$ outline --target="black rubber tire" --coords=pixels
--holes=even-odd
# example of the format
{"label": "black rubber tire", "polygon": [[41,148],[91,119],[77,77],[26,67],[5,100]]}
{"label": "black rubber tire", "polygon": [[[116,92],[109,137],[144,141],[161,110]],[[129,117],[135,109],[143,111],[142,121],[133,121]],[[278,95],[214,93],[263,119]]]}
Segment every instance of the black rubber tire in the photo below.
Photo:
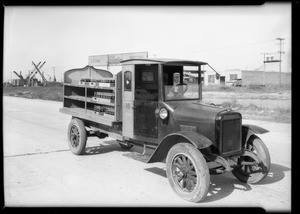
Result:
{"label": "black rubber tire", "polygon": [[[196,147],[189,143],[177,143],[169,150],[166,161],[166,172],[170,185],[176,194],[183,199],[188,201],[195,202],[199,202],[204,199],[207,195],[209,187],[210,181],[210,176],[208,167],[206,161],[201,153]],[[192,166],[191,170],[196,177],[194,177],[188,171],[187,175],[181,177],[181,181],[178,182],[178,174],[185,170],[180,170],[179,167],[175,167],[176,162],[181,157],[186,157],[187,159],[182,163],[192,163],[184,166]],[[193,190],[183,189],[180,183],[182,181],[187,187],[187,182],[190,182],[192,180],[196,180],[196,183],[192,181]],[[191,175],[194,179],[188,179],[188,177],[191,178]],[[177,172],[175,172],[175,168],[176,168]],[[174,171],[172,168],[174,167]]]}
{"label": "black rubber tire", "polygon": [[[247,148],[254,149],[260,161],[260,162],[257,166],[249,167],[242,167],[241,165],[237,165],[232,172],[235,177],[239,180],[245,183],[254,184],[259,182],[265,178],[268,174],[270,169],[271,161],[270,155],[268,150],[266,146],[262,140],[258,137],[254,135],[250,137],[245,146]],[[242,158],[244,157],[239,157]],[[259,172],[254,172],[257,171]]]}
{"label": "black rubber tire", "polygon": [[81,155],[85,153],[86,144],[87,140],[87,132],[84,124],[83,121],[77,118],[75,118],[71,120],[68,127],[68,136],[67,134],[69,149],[70,147],[71,152],[76,155]]}

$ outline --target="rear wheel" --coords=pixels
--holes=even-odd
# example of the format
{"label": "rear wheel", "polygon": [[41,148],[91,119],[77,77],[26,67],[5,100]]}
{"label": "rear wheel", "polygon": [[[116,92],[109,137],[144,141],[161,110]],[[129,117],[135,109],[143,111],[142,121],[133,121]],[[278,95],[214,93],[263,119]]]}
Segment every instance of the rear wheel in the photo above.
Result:
{"label": "rear wheel", "polygon": [[257,183],[264,179],[267,175],[270,169],[270,166],[271,162],[269,153],[267,148],[264,143],[260,138],[255,135],[251,137],[245,145],[245,149],[255,154],[258,159],[258,163],[255,163],[251,165],[246,165],[242,163],[245,162],[254,162],[254,159],[248,156],[241,156],[238,160],[238,164],[234,169],[232,172],[234,176],[238,179],[243,182],[252,184]]}
{"label": "rear wheel", "polygon": [[75,118],[70,121],[68,128],[68,141],[69,147],[72,153],[76,155],[80,155],[84,153],[85,151],[86,144],[87,138],[87,133],[85,127],[85,126],[82,120]]}
{"label": "rear wheel", "polygon": [[206,162],[203,156],[199,150],[194,146],[188,143],[178,143],[172,147],[168,153],[166,161],[166,171],[169,182],[172,188],[178,196],[188,201],[194,202],[198,202],[204,199],[207,195],[209,186],[210,178],[208,167]]}

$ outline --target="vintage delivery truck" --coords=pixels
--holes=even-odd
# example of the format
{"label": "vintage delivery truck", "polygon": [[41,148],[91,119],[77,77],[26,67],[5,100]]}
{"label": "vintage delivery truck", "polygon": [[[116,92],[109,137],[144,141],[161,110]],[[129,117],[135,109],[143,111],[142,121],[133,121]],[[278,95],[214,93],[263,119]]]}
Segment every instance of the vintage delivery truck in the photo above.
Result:
{"label": "vintage delivery truck", "polygon": [[[208,64],[204,62],[172,59],[131,59],[122,61],[122,71],[114,75],[108,71],[97,69],[91,66],[87,66],[83,69],[66,71],[64,75],[64,102],[60,112],[68,114],[72,116],[67,132],[70,151],[76,155],[84,154],[88,136],[98,136],[99,138],[112,137],[116,139],[122,148],[129,149],[134,145],[140,145],[145,148],[153,148],[148,163],[159,162],[165,162],[167,178],[174,192],[182,198],[189,201],[198,202],[204,199],[208,193],[210,181],[210,174],[219,174],[231,171],[235,177],[241,181],[253,184],[259,182],[266,177],[270,168],[270,156],[267,148],[263,142],[257,135],[269,132],[265,129],[254,125],[247,125],[242,123],[242,115],[234,110],[202,103],[202,80],[203,66]],[[209,163],[214,163],[215,167],[208,167]]]}

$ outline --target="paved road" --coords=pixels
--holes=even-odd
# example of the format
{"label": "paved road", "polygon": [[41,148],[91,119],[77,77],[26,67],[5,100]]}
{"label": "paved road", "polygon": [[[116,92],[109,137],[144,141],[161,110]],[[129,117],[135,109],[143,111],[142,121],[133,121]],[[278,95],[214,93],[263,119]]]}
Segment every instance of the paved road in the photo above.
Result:
{"label": "paved road", "polygon": [[[146,164],[133,158],[135,153],[122,150],[114,139],[108,138],[101,140],[97,138],[88,138],[88,154],[83,156],[75,156],[69,150],[67,144],[66,131],[71,116],[59,113],[58,109],[62,106],[62,102],[58,102],[9,97],[3,97],[4,120],[4,178],[5,200],[6,206],[28,207],[43,206],[98,206],[147,206],[230,207],[262,207],[268,211],[287,211],[291,209],[291,125],[260,121],[244,121],[242,122],[258,125],[270,130],[270,133],[259,136],[264,140],[270,151],[272,162],[270,173],[262,183],[255,185],[248,185],[240,182],[230,173],[219,175],[211,175],[211,182],[208,197],[202,202],[197,204],[185,201],[176,196],[168,184],[165,171],[165,164],[161,163]],[[133,150],[138,151],[138,147]]]}

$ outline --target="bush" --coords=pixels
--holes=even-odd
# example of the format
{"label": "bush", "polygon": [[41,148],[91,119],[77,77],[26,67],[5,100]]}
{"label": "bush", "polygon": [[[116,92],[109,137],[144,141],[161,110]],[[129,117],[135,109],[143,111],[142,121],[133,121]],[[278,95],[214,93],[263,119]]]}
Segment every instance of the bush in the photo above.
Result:
{"label": "bush", "polygon": [[291,109],[287,108],[279,107],[275,107],[273,110],[281,114],[291,114]]}
{"label": "bush", "polygon": [[230,101],[226,101],[221,104],[222,107],[226,108],[239,109],[243,107],[241,104],[238,104],[237,99],[233,98],[235,99],[233,99]]}
{"label": "bush", "polygon": [[55,86],[51,87],[4,87],[3,90],[3,95],[12,96],[18,96],[31,99],[41,99],[46,100],[63,101],[63,87],[59,86]]}
{"label": "bush", "polygon": [[259,110],[260,108],[260,110],[262,109],[257,106],[253,104],[251,104],[246,107],[250,110]]}
{"label": "bush", "polygon": [[262,85],[248,85],[247,88],[251,90],[257,90],[255,91],[259,90],[260,91],[264,89],[266,87]]}
{"label": "bush", "polygon": [[220,86],[220,90],[223,91],[235,91],[233,87],[229,86]]}

